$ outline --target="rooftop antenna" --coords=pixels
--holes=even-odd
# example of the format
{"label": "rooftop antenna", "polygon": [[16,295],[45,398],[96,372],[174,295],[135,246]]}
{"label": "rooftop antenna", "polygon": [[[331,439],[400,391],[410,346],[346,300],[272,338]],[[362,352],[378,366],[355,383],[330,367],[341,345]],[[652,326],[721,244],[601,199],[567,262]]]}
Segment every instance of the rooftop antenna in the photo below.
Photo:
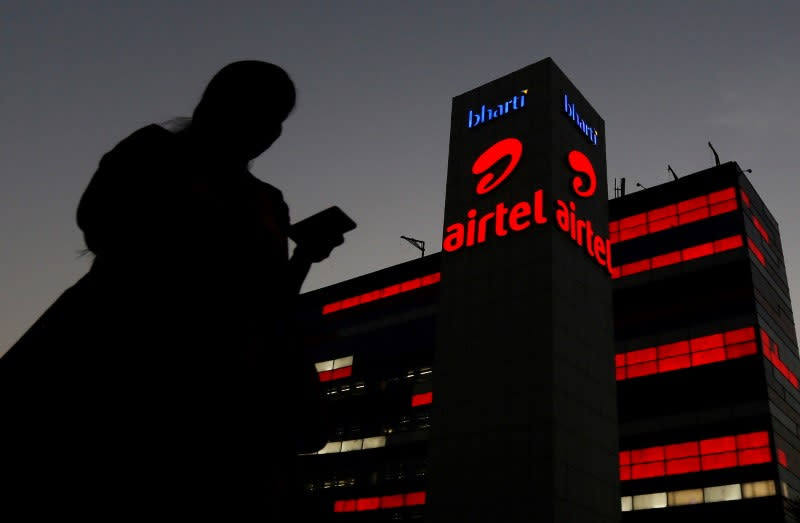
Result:
{"label": "rooftop antenna", "polygon": [[674,171],[668,163],[667,169],[672,175],[675,181],[679,180],[678,179],[678,177]]}
{"label": "rooftop antenna", "polygon": [[641,189],[646,189],[646,187],[641,184],[638,181],[636,184],[637,187],[643,188]]}
{"label": "rooftop antenna", "polygon": [[424,257],[425,251],[425,242],[420,240],[401,235],[401,238],[412,244],[413,246],[421,251],[421,257]]}
{"label": "rooftop antenna", "polygon": [[716,151],[710,141],[709,140],[708,144],[714,155],[715,161],[715,165],[718,166],[720,165],[720,161],[718,153]]}
{"label": "rooftop antenna", "polygon": [[626,179],[623,176],[620,180],[620,196],[625,196]]}

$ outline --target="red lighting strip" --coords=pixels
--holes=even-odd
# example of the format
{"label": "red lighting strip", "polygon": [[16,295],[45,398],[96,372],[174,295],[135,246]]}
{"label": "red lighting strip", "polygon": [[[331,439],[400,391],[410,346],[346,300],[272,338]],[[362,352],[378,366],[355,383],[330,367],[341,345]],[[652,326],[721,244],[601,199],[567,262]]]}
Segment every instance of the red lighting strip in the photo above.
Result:
{"label": "red lighting strip", "polygon": [[752,216],[752,220],[755,227],[761,235],[765,241],[769,243],[770,241],[769,235],[761,223],[756,216]]}
{"label": "red lighting strip", "polygon": [[653,447],[641,449],[621,451],[619,455],[620,473],[620,480],[624,481],[682,474],[772,462],[768,431],[756,432]]}
{"label": "red lighting strip", "polygon": [[426,491],[409,493],[342,500],[338,500],[334,502],[334,512],[338,513],[345,512],[355,512],[423,505],[426,503]]}
{"label": "red lighting strip", "polygon": [[708,218],[733,211],[738,208],[735,189],[731,187],[726,189],[665,206],[646,212],[609,222],[609,239],[612,244],[628,240]]}
{"label": "red lighting strip", "polygon": [[750,327],[725,332],[623,353],[615,356],[616,377],[617,381],[684,369],[757,354],[755,329]]}
{"label": "red lighting strip", "polygon": [[777,451],[778,460],[779,464],[786,468],[788,468],[788,463],[786,454],[782,449],[778,448]]}
{"label": "red lighting strip", "polygon": [[324,305],[322,309],[322,314],[324,315],[393,296],[402,293],[407,292],[438,283],[441,278],[441,272],[431,274],[413,279],[401,283],[395,284],[379,289],[368,292],[357,296],[351,297]]}
{"label": "red lighting strip", "polygon": [[765,257],[761,251],[748,236],[748,246],[750,250],[754,253],[756,257],[763,266],[767,266],[766,265]]}
{"label": "red lighting strip", "polygon": [[751,203],[750,199],[748,195],[744,189],[740,189],[740,192],[742,200],[746,207],[750,208],[751,207]]}
{"label": "red lighting strip", "polygon": [[352,376],[352,366],[347,366],[332,370],[322,371],[318,373],[320,382],[325,382],[344,378]]}
{"label": "red lighting strip", "polygon": [[703,257],[738,248],[743,246],[743,240],[741,235],[737,235],[697,245],[679,250],[630,263],[619,266],[612,269],[612,278],[616,279],[622,277],[679,263],[684,262]]}
{"label": "red lighting strip", "polygon": [[761,334],[762,350],[765,356],[782,375],[793,385],[795,389],[800,389],[800,382],[795,374],[789,370],[785,363],[780,359],[778,345],[770,339],[768,334],[762,329]]}
{"label": "red lighting strip", "polygon": [[415,394],[412,396],[411,403],[412,407],[415,407],[424,405],[431,404],[433,399],[433,392],[426,392],[424,393]]}

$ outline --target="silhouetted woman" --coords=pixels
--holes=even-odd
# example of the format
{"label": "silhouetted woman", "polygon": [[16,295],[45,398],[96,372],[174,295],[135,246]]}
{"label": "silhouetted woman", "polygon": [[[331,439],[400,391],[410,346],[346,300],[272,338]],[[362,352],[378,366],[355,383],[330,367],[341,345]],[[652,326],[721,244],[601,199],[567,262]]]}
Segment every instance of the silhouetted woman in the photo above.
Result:
{"label": "silhouetted woman", "polygon": [[316,374],[295,349],[291,329],[293,302],[312,262],[323,260],[342,238],[297,247],[291,260],[288,255],[289,212],[280,191],[250,174],[248,164],[276,141],[295,102],[294,84],[280,67],[259,61],[241,61],[225,66],[209,83],[186,128],[174,134],[154,124],[138,130],[104,156],[78,207],[78,224],[95,259],[88,274],[58,299],[0,361],[3,416],[11,422],[6,432],[4,486],[28,511],[114,518],[135,515],[151,519],[201,517],[229,521],[271,518],[285,520],[295,511],[293,474],[295,453],[318,449],[326,442],[319,423]]}

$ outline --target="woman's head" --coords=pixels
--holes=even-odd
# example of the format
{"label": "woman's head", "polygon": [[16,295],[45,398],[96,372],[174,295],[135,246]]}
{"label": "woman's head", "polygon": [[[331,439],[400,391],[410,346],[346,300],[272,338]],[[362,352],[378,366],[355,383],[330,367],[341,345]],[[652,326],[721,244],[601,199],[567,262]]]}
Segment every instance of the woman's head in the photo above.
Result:
{"label": "woman's head", "polygon": [[223,67],[210,81],[193,113],[191,125],[193,132],[213,141],[214,146],[221,148],[223,153],[248,161],[260,155],[280,136],[283,122],[294,107],[296,95],[293,82],[282,68],[267,62],[248,60],[234,62]]}

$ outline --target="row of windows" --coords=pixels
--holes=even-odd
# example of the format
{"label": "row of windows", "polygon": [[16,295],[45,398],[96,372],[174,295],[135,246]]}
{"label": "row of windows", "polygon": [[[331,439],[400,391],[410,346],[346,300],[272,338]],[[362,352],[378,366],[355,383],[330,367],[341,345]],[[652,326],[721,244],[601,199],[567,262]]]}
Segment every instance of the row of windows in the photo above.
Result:
{"label": "row of windows", "polygon": [[738,248],[743,246],[743,239],[741,235],[735,235],[730,237],[689,247],[668,253],[621,265],[612,269],[612,276],[614,279],[683,262],[703,257]]}
{"label": "row of windows", "polygon": [[[771,242],[770,241],[769,234],[755,215],[751,215],[752,220],[755,227],[767,243]],[[740,189],[741,197],[744,204],[747,208],[751,208],[751,202],[749,197],[747,193],[744,189]]]}
{"label": "row of windows", "polygon": [[311,492],[322,489],[339,488],[351,488],[355,486],[357,480],[353,477],[343,477],[341,478],[335,478],[322,481],[313,481],[305,483],[305,491]]}
{"label": "row of windows", "polygon": [[376,436],[367,438],[328,442],[325,447],[316,452],[309,453],[305,455],[327,454],[365,450],[385,447],[386,443],[386,436]]}
{"label": "row of windows", "polygon": [[343,500],[338,500],[334,502],[334,512],[356,512],[424,505],[426,500],[426,491],[408,493]]}
{"label": "row of windows", "polygon": [[766,331],[762,329],[761,334],[762,349],[767,360],[771,362],[776,369],[793,385],[795,389],[800,389],[800,382],[797,377],[792,371],[788,369],[787,365],[780,359],[778,345],[772,340],[770,338]]}
{"label": "row of windows", "polygon": [[366,391],[366,386],[364,381],[358,381],[352,384],[348,382],[341,384],[337,384],[329,385],[327,390],[325,391],[325,395],[332,399],[338,399],[354,395],[364,394]]}
{"label": "row of windows", "polygon": [[615,355],[616,379],[618,381],[698,366],[757,354],[754,327],[749,327],[642,349]]}
{"label": "row of windows", "polygon": [[620,480],[624,481],[681,474],[766,463],[772,460],[769,444],[769,434],[765,431],[705,439],[619,452]]}
{"label": "row of windows", "polygon": [[400,283],[392,285],[355,296],[323,305],[322,314],[324,315],[343,310],[393,296],[398,294],[407,292],[438,283],[441,277],[441,272],[431,274],[416,278]]}
{"label": "row of windows", "polygon": [[315,367],[318,373],[320,381],[325,382],[349,377],[352,375],[353,355],[349,356],[321,362],[315,363]]}
{"label": "row of windows", "polygon": [[772,496],[776,495],[775,481],[770,480],[723,485],[692,489],[627,496],[621,497],[621,508],[622,512],[699,504],[739,500],[744,499]]}
{"label": "row of windows", "polygon": [[733,211],[738,208],[735,189],[731,187],[705,195],[693,198],[614,221],[609,222],[610,243],[616,243],[690,223]]}

